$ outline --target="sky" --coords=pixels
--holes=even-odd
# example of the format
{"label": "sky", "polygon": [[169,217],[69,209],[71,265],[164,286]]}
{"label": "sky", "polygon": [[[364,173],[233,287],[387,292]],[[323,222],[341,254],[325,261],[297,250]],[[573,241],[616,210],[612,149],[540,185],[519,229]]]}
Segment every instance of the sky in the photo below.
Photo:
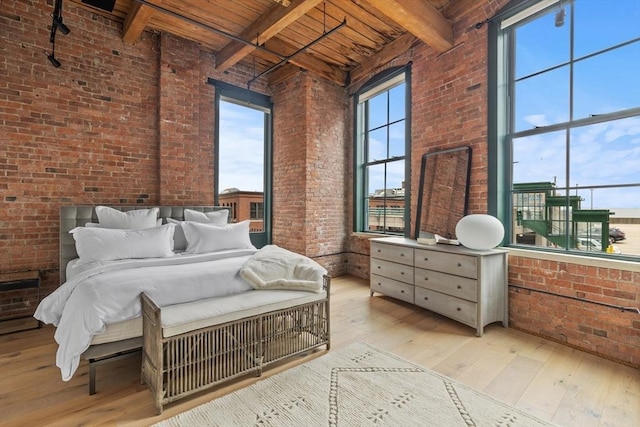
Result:
{"label": "sky", "polygon": [[244,191],[255,191],[262,192],[264,187],[264,112],[249,107],[227,102],[221,100],[219,114],[219,154],[220,158],[219,167],[219,191],[221,192],[228,188],[237,188]]}

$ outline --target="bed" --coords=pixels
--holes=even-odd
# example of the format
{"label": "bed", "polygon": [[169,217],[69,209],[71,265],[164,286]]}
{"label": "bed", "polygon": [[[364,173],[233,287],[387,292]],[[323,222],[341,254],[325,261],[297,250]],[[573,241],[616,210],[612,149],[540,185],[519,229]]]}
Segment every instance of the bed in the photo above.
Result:
{"label": "bed", "polygon": [[[155,207],[143,206],[123,207],[63,206],[60,212],[60,264],[61,286],[40,303],[34,316],[39,320],[56,326],[55,340],[59,344],[55,364],[60,368],[63,380],[70,381],[77,368],[82,355],[106,344],[130,342],[142,336],[142,327],[140,294],[145,292],[161,307],[246,292],[256,288],[240,276],[241,267],[260,252],[250,242],[248,221],[235,224],[228,224],[228,208],[209,206],[174,207],[170,206]],[[313,274],[321,285],[326,271],[317,264]],[[90,381],[91,389],[95,389],[92,369]]]}

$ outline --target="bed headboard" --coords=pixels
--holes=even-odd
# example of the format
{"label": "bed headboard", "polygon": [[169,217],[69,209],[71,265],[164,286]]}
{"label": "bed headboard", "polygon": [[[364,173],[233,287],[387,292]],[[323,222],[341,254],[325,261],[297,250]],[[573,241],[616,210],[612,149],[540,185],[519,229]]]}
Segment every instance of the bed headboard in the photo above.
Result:
{"label": "bed headboard", "polygon": [[[78,257],[73,236],[68,232],[77,226],[83,226],[88,222],[98,222],[97,216],[95,212],[95,206],[62,206],[60,209],[60,226],[59,230],[60,260],[60,283],[66,282],[66,269],[68,262]],[[140,205],[136,206],[109,206],[115,209],[122,211],[127,211],[139,209],[147,209],[155,207],[159,207],[159,218],[163,218],[163,224],[167,223],[166,218],[172,218],[178,220],[184,220],[184,209],[190,209],[202,212],[208,212],[220,210],[230,210],[230,207],[214,206],[153,206]],[[228,219],[231,220],[231,211]]]}

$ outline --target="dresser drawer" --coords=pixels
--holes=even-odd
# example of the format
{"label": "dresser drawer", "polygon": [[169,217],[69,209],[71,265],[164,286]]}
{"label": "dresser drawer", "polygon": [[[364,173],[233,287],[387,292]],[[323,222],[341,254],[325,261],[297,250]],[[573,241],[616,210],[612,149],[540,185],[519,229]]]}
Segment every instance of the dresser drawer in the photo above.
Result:
{"label": "dresser drawer", "polygon": [[477,327],[477,304],[472,302],[457,298],[427,289],[419,287],[415,287],[415,304],[453,319],[473,327]]}
{"label": "dresser drawer", "polygon": [[459,276],[455,276],[435,271],[416,268],[414,274],[414,282],[415,286],[433,290],[442,293],[450,295],[470,301],[477,302],[477,293],[478,287],[477,280]]}
{"label": "dresser drawer", "polygon": [[414,275],[414,269],[410,266],[402,264],[398,264],[380,259],[372,258],[371,261],[371,273],[404,282],[413,285]]}
{"label": "dresser drawer", "polygon": [[402,300],[410,303],[414,303],[414,288],[412,285],[385,277],[372,274],[370,281],[370,288],[372,292],[379,292],[394,298]]}
{"label": "dresser drawer", "polygon": [[408,265],[413,265],[414,259],[414,250],[411,248],[393,245],[376,243],[377,242],[372,242],[371,247],[371,257]]}
{"label": "dresser drawer", "polygon": [[455,254],[444,252],[440,252],[417,249],[415,251],[415,267],[437,271],[475,279],[477,278],[477,257],[472,256]]}

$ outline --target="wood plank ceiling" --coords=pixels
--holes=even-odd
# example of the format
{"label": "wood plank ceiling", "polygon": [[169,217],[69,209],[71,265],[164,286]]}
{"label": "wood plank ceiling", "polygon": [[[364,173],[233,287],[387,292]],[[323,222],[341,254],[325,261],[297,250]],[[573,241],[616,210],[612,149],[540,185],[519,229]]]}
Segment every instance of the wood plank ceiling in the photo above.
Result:
{"label": "wood plank ceiling", "polygon": [[[101,14],[105,14],[123,23],[122,37],[125,42],[134,44],[144,30],[170,33],[199,43],[203,49],[214,53],[216,69],[223,71],[238,63],[254,68],[254,75],[265,73],[271,84],[283,79],[303,68],[344,86],[357,81],[372,68],[388,61],[421,40],[441,53],[453,47],[452,21],[483,3],[477,0],[117,0],[112,13],[83,4],[81,0],[70,0]],[[344,26],[331,31],[345,21]]]}

